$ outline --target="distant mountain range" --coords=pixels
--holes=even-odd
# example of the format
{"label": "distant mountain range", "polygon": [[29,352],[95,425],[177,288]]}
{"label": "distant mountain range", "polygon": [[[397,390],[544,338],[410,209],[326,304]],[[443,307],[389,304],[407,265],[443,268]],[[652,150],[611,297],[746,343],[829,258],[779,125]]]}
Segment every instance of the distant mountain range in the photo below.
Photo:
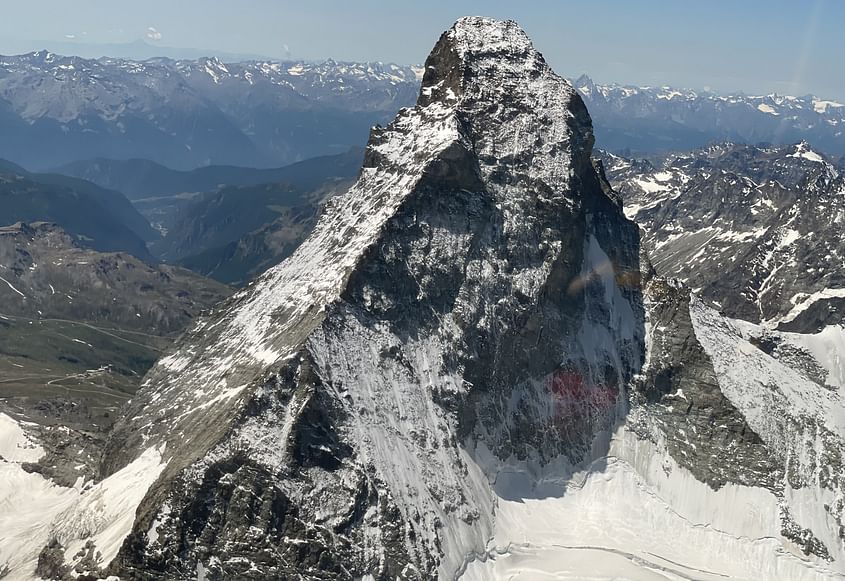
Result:
{"label": "distant mountain range", "polygon": [[412,102],[418,91],[420,69],[380,63],[245,62],[228,65],[213,57],[196,60],[153,59],[141,62],[114,58],[89,59],[61,56],[44,51],[0,59],[0,156],[30,168],[45,169],[84,159],[103,158],[119,159],[144,158],[181,170],[215,164],[257,167],[276,167],[319,155],[338,153],[365,142],[371,125],[387,121],[402,106]]}
{"label": "distant mountain range", "polygon": [[102,187],[120,191],[131,200],[137,200],[193,192],[207,192],[223,186],[251,186],[260,184],[285,182],[300,188],[314,188],[324,181],[328,175],[351,177],[358,172],[363,154],[363,148],[352,148],[345,153],[332,156],[320,156],[278,168],[259,169],[235,166],[208,166],[186,171],[174,170],[147,159],[116,160],[112,159],[83,160],[57,168],[55,172],[91,181]]}
{"label": "distant mountain range", "polygon": [[[93,59],[67,57],[44,51],[0,58],[0,157],[40,171],[90,159],[144,159],[183,171],[207,165],[277,167],[316,156],[340,153],[352,146],[364,146],[371,126],[387,122],[399,108],[413,104],[418,92],[423,68],[383,63],[322,62],[250,60],[228,64],[215,57],[177,60],[161,57],[140,61],[112,57]],[[721,141],[786,144],[805,139],[826,153],[845,156],[845,104],[833,100],[807,96],[719,94],[666,87],[639,87],[595,83],[586,75],[572,81],[593,114],[598,146],[610,151],[644,153],[690,149]]]}
{"label": "distant mountain range", "polygon": [[596,84],[588,76],[582,76],[572,82],[585,101],[593,117],[597,141],[600,147],[617,152],[626,149],[643,153],[697,148],[714,142],[727,141],[751,144],[763,143],[786,144],[807,140],[823,151],[839,155],[845,154],[845,104],[808,95],[800,97],[778,95],[750,96],[740,93],[728,95],[664,87],[638,87],[613,84]]}
{"label": "distant mountain range", "polygon": [[[310,231],[324,200],[346,189],[358,173],[363,155],[363,149],[354,148],[342,154],[319,157],[279,168],[261,169],[227,166],[209,166],[189,171],[172,170],[149,160],[98,160],[74,163],[59,170],[69,175],[32,173],[12,163],[0,160],[0,227],[17,222],[46,221],[56,223],[74,237],[77,244],[102,251],[124,251],[149,262],[163,261],[182,265],[227,283],[242,284],[287,256]],[[129,192],[134,201],[129,201],[121,192]]]}

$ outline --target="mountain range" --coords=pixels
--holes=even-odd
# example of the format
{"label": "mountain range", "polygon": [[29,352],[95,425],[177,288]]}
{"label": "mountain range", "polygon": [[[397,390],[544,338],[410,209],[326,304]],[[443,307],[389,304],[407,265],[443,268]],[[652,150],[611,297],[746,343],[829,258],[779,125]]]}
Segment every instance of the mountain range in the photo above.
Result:
{"label": "mountain range", "polygon": [[[694,272],[672,268],[668,241],[687,238],[678,251],[689,252],[703,221],[739,249],[752,231],[765,244],[774,228],[776,245],[808,228],[800,219],[789,223],[789,187],[806,187],[806,197],[831,203],[814,214],[837,225],[836,168],[803,142],[785,149],[723,146],[657,163],[594,155],[591,117],[577,89],[552,71],[517,23],[468,16],[443,33],[428,57],[417,103],[372,132],[356,183],[327,201],[310,235],[283,261],[198,319],[149,373],[108,434],[95,478],[68,486],[24,469],[46,454],[40,435],[23,423],[0,413],[0,469],[9,511],[0,515],[0,526],[11,542],[0,545],[0,560],[12,578],[263,579],[390,580],[556,578],[834,580],[845,575],[845,478],[845,404],[835,356],[842,319],[808,317],[797,330],[784,328],[783,303],[746,320],[741,274],[690,259],[677,262],[735,282],[716,297],[704,294]],[[796,305],[819,302],[803,296],[836,280],[778,274],[805,251],[797,244],[762,263],[781,294]],[[738,196],[735,213],[721,199]],[[671,194],[656,186],[672,179]],[[723,311],[714,302],[730,295]]]}
{"label": "mountain range", "polygon": [[610,154],[603,157],[609,178],[625,201],[626,213],[648,232],[646,239],[654,266],[662,275],[678,277],[729,316],[786,331],[815,333],[845,320],[845,275],[841,267],[845,249],[845,178],[842,169],[825,156],[813,150],[807,142],[780,147],[760,147],[725,143],[686,153],[669,155],[655,164],[644,160],[629,160]]}
{"label": "mountain range", "polygon": [[174,170],[146,159],[131,159],[127,160],[107,159],[82,160],[57,168],[57,173],[90,181],[102,187],[119,191],[131,200],[139,200],[169,196],[186,193],[210,192],[222,186],[250,186],[272,183],[287,183],[303,189],[312,189],[317,187],[329,176],[351,177],[359,170],[363,148],[351,148],[347,152],[331,156],[319,156],[278,168],[258,169],[250,167],[228,166],[206,166],[186,171]]}
{"label": "mountain range", "polygon": [[[146,160],[98,160],[78,163],[60,170],[72,175],[31,173],[14,164],[0,160],[0,211],[9,223],[43,221],[55,223],[75,238],[78,244],[102,251],[124,251],[148,262],[162,261],[183,265],[228,284],[242,285],[288,255],[308,235],[324,200],[349,187],[359,170],[364,150],[353,148],[342,154],[318,157],[280,168],[261,169],[229,166],[209,166],[189,171],[173,170]],[[130,192],[131,202],[113,187]]]}
{"label": "mountain range", "polygon": [[586,74],[572,81],[589,107],[594,119],[598,143],[602,148],[617,152],[624,150],[645,153],[692,149],[723,141],[731,141],[750,144],[769,143],[780,145],[807,140],[826,153],[845,155],[845,103],[808,95],[800,97],[774,94],[754,96],[738,93],[722,95],[706,91],[695,91],[664,86],[658,87],[625,86],[617,84],[596,84]]}
{"label": "mountain range", "polygon": [[[223,63],[218,57],[175,60],[162,57],[139,61],[110,57],[87,59],[42,51],[0,58],[0,121],[5,129],[0,138],[0,157],[40,171],[98,159],[133,160],[138,172],[151,162],[185,171],[207,165],[277,167],[316,156],[340,153],[352,146],[363,146],[371,126],[388,121],[399,108],[414,104],[423,72],[421,67],[379,63],[280,61],[256,60]],[[645,87],[597,84],[584,74],[573,83],[593,113],[599,147],[610,151],[646,154],[696,148],[722,141],[786,144],[806,139],[828,155],[845,155],[845,106],[839,101],[811,96],[721,94],[668,87]],[[68,172],[83,171],[72,165]]]}
{"label": "mountain range", "polygon": [[213,57],[188,62],[159,58],[140,62],[113,58],[89,59],[66,57],[43,51],[24,55],[0,57],[0,121],[5,129],[0,137],[0,156],[29,168],[47,169],[80,160],[100,158],[121,159],[143,158],[178,169],[190,169],[206,165],[228,165],[276,167],[319,155],[338,153],[362,144],[371,125],[388,120],[400,106],[411,103],[418,89],[418,69],[380,63],[249,62],[226,64]]}

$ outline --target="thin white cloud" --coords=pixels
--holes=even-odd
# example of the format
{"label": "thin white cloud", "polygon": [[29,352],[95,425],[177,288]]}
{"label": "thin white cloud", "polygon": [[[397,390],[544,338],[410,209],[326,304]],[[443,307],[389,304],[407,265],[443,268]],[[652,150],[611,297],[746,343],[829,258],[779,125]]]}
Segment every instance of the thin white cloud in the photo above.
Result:
{"label": "thin white cloud", "polygon": [[76,35],[74,34],[67,34],[66,33],[65,38],[70,39],[75,39],[76,37]]}
{"label": "thin white cloud", "polygon": [[146,34],[146,38],[153,41],[158,41],[162,39],[162,35],[156,28],[152,27],[148,27]]}

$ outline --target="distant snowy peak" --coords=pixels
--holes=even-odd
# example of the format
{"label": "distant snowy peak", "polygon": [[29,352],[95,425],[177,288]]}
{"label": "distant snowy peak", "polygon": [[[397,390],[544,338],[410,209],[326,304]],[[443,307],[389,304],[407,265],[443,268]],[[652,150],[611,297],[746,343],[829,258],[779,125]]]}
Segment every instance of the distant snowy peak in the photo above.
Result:
{"label": "distant snowy peak", "polygon": [[572,81],[577,90],[592,102],[598,98],[606,101],[643,100],[654,99],[668,101],[704,101],[719,102],[732,105],[740,104],[773,116],[787,115],[791,112],[806,111],[829,117],[836,122],[845,117],[845,104],[831,100],[824,100],[811,94],[799,97],[774,93],[766,95],[749,95],[740,92],[723,94],[707,90],[699,91],[663,85],[659,86],[639,86],[614,83],[604,84],[597,84],[588,75],[583,75]]}
{"label": "distant snowy peak", "polygon": [[798,97],[773,94],[752,96],[741,93],[722,94],[663,86],[655,87],[596,83],[587,76],[581,76],[573,82],[590,109],[597,129],[598,140],[602,148],[618,151],[627,149],[643,152],[660,152],[691,149],[724,140],[753,144],[767,142],[782,145],[806,139],[822,151],[838,155],[845,154],[845,104],[832,100],[827,100],[810,95]]}

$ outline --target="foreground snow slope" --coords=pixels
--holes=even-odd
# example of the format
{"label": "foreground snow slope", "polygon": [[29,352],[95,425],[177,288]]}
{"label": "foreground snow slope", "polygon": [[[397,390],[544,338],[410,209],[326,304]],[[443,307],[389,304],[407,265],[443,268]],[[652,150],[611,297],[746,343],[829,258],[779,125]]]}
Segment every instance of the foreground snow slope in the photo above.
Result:
{"label": "foreground snow slope", "polygon": [[138,459],[110,477],[96,484],[79,479],[73,487],[58,486],[37,473],[24,470],[21,463],[37,461],[44,453],[39,445],[15,419],[0,413],[0,540],[0,572],[5,571],[4,579],[33,579],[42,550],[55,539],[67,549],[67,558],[74,556],[90,541],[95,543],[103,559],[113,559],[131,527],[135,509],[148,488],[161,471],[160,454],[151,450],[141,455]]}

